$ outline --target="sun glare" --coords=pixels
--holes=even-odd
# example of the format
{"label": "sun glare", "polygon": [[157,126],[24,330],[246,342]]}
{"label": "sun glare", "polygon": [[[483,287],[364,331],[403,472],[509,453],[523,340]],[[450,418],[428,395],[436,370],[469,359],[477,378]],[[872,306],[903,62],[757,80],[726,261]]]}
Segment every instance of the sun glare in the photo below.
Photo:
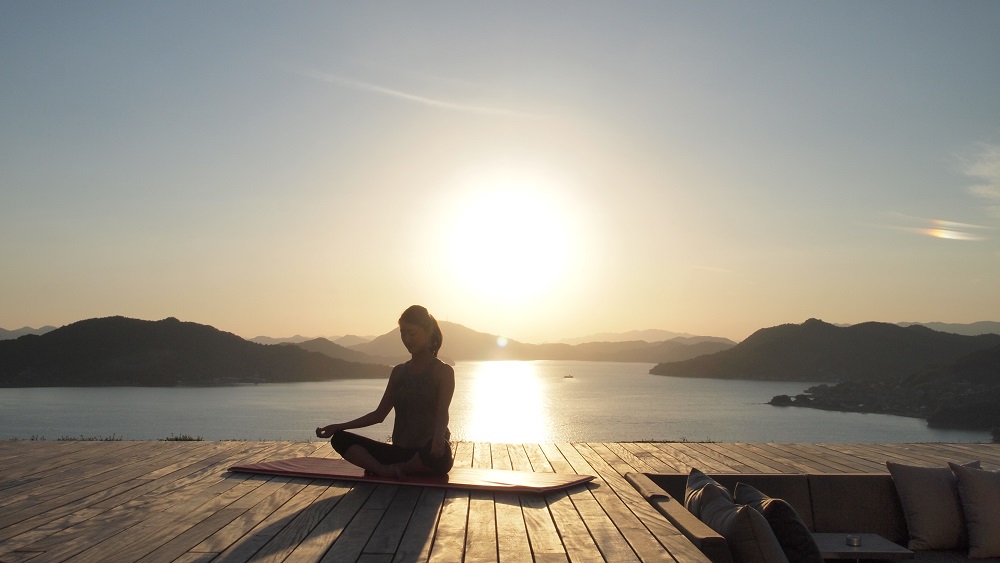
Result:
{"label": "sun glare", "polygon": [[566,212],[552,200],[552,186],[537,178],[506,175],[495,175],[481,180],[463,193],[463,201],[457,205],[454,222],[448,237],[450,248],[450,262],[456,277],[465,289],[484,297],[508,300],[521,300],[540,296],[551,290],[565,276],[570,245]]}

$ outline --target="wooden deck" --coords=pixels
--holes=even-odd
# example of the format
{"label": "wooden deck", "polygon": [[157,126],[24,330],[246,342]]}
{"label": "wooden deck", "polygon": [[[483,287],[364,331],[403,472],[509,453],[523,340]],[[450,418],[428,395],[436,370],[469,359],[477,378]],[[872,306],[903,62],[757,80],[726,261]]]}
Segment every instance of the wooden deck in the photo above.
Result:
{"label": "wooden deck", "polygon": [[697,551],[635,492],[622,476],[629,471],[686,472],[692,467],[721,472],[883,472],[885,460],[922,465],[942,465],[947,461],[982,460],[984,468],[1000,469],[1000,444],[748,444],[690,443],[456,444],[456,466],[595,474],[594,482],[547,496],[468,492],[395,485],[377,485],[228,473],[230,465],[305,455],[336,456],[325,442],[62,442],[0,441],[0,561],[5,563],[63,561],[365,561],[705,561]]}

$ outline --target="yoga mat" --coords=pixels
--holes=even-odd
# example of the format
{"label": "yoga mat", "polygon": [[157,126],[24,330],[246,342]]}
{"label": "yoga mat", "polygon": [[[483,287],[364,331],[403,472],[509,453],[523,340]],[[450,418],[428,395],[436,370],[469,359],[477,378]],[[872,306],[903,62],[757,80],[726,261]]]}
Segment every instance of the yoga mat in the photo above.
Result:
{"label": "yoga mat", "polygon": [[445,476],[407,476],[401,479],[366,475],[364,470],[341,459],[306,457],[298,457],[255,464],[232,466],[229,471],[275,475],[409,485],[495,491],[543,493],[562,489],[591,481],[595,477],[588,475],[562,474],[490,469],[454,468]]}

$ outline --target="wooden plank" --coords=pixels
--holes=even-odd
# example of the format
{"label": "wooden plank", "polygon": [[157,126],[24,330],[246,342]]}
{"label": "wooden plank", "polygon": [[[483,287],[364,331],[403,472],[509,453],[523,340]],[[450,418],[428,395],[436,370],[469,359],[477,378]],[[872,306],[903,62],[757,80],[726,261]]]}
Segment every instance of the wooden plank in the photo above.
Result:
{"label": "wooden plank", "polygon": [[497,551],[500,560],[506,562],[532,561],[530,543],[519,496],[512,493],[496,493],[494,497],[494,508],[496,521]]}
{"label": "wooden plank", "polygon": [[550,559],[563,560],[567,558],[566,551],[549,511],[544,497],[536,494],[519,495],[525,525],[532,552],[537,560],[542,555]]}
{"label": "wooden plank", "polygon": [[315,561],[320,560],[396,561],[455,560],[479,561],[618,560],[699,560],[698,552],[686,552],[681,537],[621,476],[630,471],[685,472],[690,465],[710,471],[725,467],[746,472],[884,472],[886,459],[914,465],[943,466],[945,462],[981,459],[987,469],[1000,468],[1000,444],[827,444],[625,443],[541,444],[455,443],[456,466],[597,474],[595,482],[545,496],[480,493],[447,496],[444,490],[392,485],[376,489],[369,485],[236,475],[224,471],[230,464],[303,455],[337,457],[326,442],[23,442],[0,443],[0,552],[0,561],[98,560],[124,557],[129,560],[200,562],[227,560]]}
{"label": "wooden plank", "polygon": [[23,549],[31,550],[27,546],[45,539],[64,530],[78,525],[106,511],[104,510],[88,508],[83,508],[30,530],[17,535],[7,540],[0,542],[0,556]]}
{"label": "wooden plank", "polygon": [[567,555],[572,562],[595,562],[604,561],[604,557],[590,532],[584,520],[566,491],[558,491],[546,495],[546,502],[556,528],[561,538]]}
{"label": "wooden plank", "polygon": [[[210,514],[203,520],[181,532],[167,532],[172,536],[168,541],[137,561],[143,563],[169,563],[186,554],[188,550],[201,542],[244,512],[240,509],[224,508]],[[125,554],[123,560],[129,555]]]}
{"label": "wooden plank", "polygon": [[[602,444],[574,444],[575,449],[599,474],[615,497],[608,496],[604,499],[595,491],[595,496],[602,505],[642,560],[661,560],[668,561],[675,557],[679,560],[699,561],[702,557],[700,551],[658,513],[623,476],[633,469],[617,457],[611,449]],[[646,534],[639,530],[644,527]],[[649,534],[654,541],[650,541]]]}
{"label": "wooden plank", "polygon": [[525,444],[524,446],[525,452],[531,465],[532,470],[536,472],[553,472],[555,471],[548,459],[542,446],[538,444]]}
{"label": "wooden plank", "polygon": [[468,527],[465,540],[465,554],[464,561],[469,562],[489,562],[498,560],[498,530],[493,493],[482,491],[472,491],[469,497]]}
{"label": "wooden plank", "polygon": [[[608,477],[607,481],[612,489],[647,529],[668,552],[674,558],[678,561],[695,561],[707,563],[707,559],[683,534],[667,521],[656,511],[628,481],[623,479],[624,475],[630,472],[627,467],[617,466],[620,475],[616,476],[608,472],[602,474]],[[593,451],[604,459],[613,453],[610,448],[602,449],[598,447]],[[600,471],[600,463],[596,461],[590,464]]]}
{"label": "wooden plank", "polygon": [[631,470],[637,472],[643,472],[656,473],[654,466],[650,465],[649,461],[656,462],[655,458],[646,452],[639,450],[642,455],[637,455],[635,450],[628,448],[626,444],[618,443],[605,443],[604,446],[616,454],[623,461],[630,466]]}
{"label": "wooden plank", "polygon": [[785,473],[792,469],[766,457],[758,455],[757,453],[741,444],[708,443],[704,446],[727,459],[734,460],[729,464],[740,468],[740,473]]}
{"label": "wooden plank", "polygon": [[249,541],[248,534],[256,528],[290,498],[305,486],[286,477],[275,477],[268,480],[253,491],[230,505],[234,508],[241,508],[246,511],[226,526],[196,546],[190,551],[203,552],[231,553],[243,543]]}
{"label": "wooden plank", "polygon": [[510,463],[510,469],[521,471],[533,471],[532,462],[523,444],[512,444],[507,447],[508,453],[507,459]]}
{"label": "wooden plank", "polygon": [[492,449],[489,443],[476,442],[474,445],[474,451],[472,463],[472,468],[492,468]]}
{"label": "wooden plank", "polygon": [[849,455],[844,455],[837,450],[835,445],[787,444],[783,446],[789,450],[795,451],[807,468],[805,472],[816,473],[837,473],[870,472],[878,468]]}
{"label": "wooden plank", "polygon": [[344,487],[335,485],[329,486],[314,485],[310,487],[321,489],[320,493],[314,497],[310,495],[302,498],[304,508],[300,509],[286,526],[282,529],[269,541],[262,548],[254,557],[254,562],[279,562],[288,560],[290,556],[320,522],[343,498],[348,490]]}
{"label": "wooden plank", "polygon": [[156,477],[144,476],[142,484],[92,504],[98,508],[114,508],[134,499],[143,498],[145,503],[154,502],[159,497],[167,497],[207,476],[219,477],[218,466],[223,465],[243,459],[245,454],[241,449],[235,452],[222,452],[206,458],[182,465],[176,463],[169,466],[178,468],[171,472],[156,471]]}
{"label": "wooden plank", "polygon": [[[75,560],[100,562],[112,560],[135,561],[149,554],[158,547],[168,543],[170,539],[184,532],[216,510],[216,503],[203,504],[202,499],[196,497],[190,502],[185,502],[164,511],[160,510],[139,524],[128,528],[108,540],[90,548],[74,557]],[[221,555],[239,560],[254,556],[266,542],[278,532],[287,522],[289,515],[307,506],[321,491],[319,487],[308,488],[302,483],[287,483],[272,499],[275,503],[275,510],[265,518],[245,537]],[[246,512],[225,499],[230,509],[223,511],[228,517],[228,521],[216,527],[212,533],[230,524]],[[185,545],[181,554],[200,542],[196,542],[192,545]]]}
{"label": "wooden plank", "polygon": [[622,533],[597,501],[592,495],[569,495],[575,508],[588,530],[605,561],[623,562],[640,561],[629,545]]}
{"label": "wooden plank", "polygon": [[[40,479],[31,482],[29,490],[8,489],[3,497],[8,501],[0,509],[0,514],[23,513],[38,504],[50,505],[64,497],[70,497],[70,501],[85,495],[79,495],[80,489],[86,487],[98,490],[101,483],[117,479],[117,482],[123,482],[148,474],[152,468],[159,467],[162,459],[177,456],[183,459],[188,457],[181,449],[173,448],[164,451],[163,456],[143,456],[143,463],[132,463],[129,459],[117,460],[113,458],[105,457],[95,461],[86,461],[77,465],[61,466],[58,470],[36,474]],[[0,516],[0,529],[4,525]]]}
{"label": "wooden plank", "polygon": [[391,557],[396,552],[422,492],[420,487],[403,486],[398,488],[383,516],[363,550],[363,554],[387,554]]}
{"label": "wooden plank", "polygon": [[[31,530],[42,524],[53,521],[82,508],[91,507],[106,499],[136,487],[145,482],[137,478],[148,473],[151,468],[169,458],[152,457],[147,465],[139,466],[130,466],[128,470],[114,474],[103,481],[84,486],[80,486],[73,492],[35,504],[27,503],[25,507],[14,512],[0,511],[0,541],[11,538],[27,530]],[[72,479],[67,475],[67,481],[72,485]]]}
{"label": "wooden plank", "polygon": [[[241,515],[246,510],[232,507],[233,503],[255,489],[259,484],[250,482],[238,482],[220,494],[208,493],[216,488],[207,481],[201,485],[202,494],[190,496],[187,500],[178,500],[173,507],[160,502],[157,509],[145,511],[152,516],[113,538],[114,542],[125,541],[130,547],[116,552],[116,556],[137,561],[144,552],[143,561],[172,561],[203,541]],[[141,544],[141,550],[134,547]]]}
{"label": "wooden plank", "polygon": [[387,511],[400,487],[395,485],[378,484],[364,504],[324,556],[321,561],[353,561],[359,558],[371,540],[379,523]]}
{"label": "wooden plank", "polygon": [[[561,449],[555,444],[542,444],[541,447],[548,465],[557,473],[578,473],[574,467],[565,457]],[[532,458],[533,467],[535,462]]]}
{"label": "wooden plank", "polygon": [[469,442],[461,442],[456,445],[454,455],[454,462],[453,466],[457,468],[468,468],[473,466],[473,454],[474,444]]}
{"label": "wooden plank", "polygon": [[464,550],[466,541],[467,521],[469,509],[469,493],[465,491],[450,489],[446,493],[438,521],[437,530],[430,554],[429,560],[433,562],[447,562],[461,561],[464,556]]}
{"label": "wooden plank", "polygon": [[[65,475],[67,471],[76,471],[80,474],[87,474],[89,466],[104,467],[115,467],[107,461],[109,457],[120,459],[122,463],[128,463],[129,457],[126,451],[129,447],[141,449],[142,442],[62,442],[71,446],[47,448],[43,447],[31,448],[22,455],[4,460],[4,479],[20,479],[28,477],[39,478],[56,475]],[[6,504],[8,499],[0,499],[0,505]]]}
{"label": "wooden plank", "polygon": [[508,470],[512,469],[512,463],[507,444],[495,444],[490,444],[492,467],[494,469],[501,469]]}
{"label": "wooden plank", "polygon": [[675,446],[678,450],[684,450],[688,455],[694,459],[698,459],[700,463],[699,469],[708,472],[715,472],[726,473],[739,472],[739,470],[731,460],[725,459],[713,451],[705,447],[705,444],[697,443],[682,443]]}
{"label": "wooden plank", "polygon": [[[809,452],[814,462],[814,466],[818,469],[824,466],[831,467],[830,472],[883,472],[887,470],[884,465],[885,457],[884,451],[873,450],[863,445],[850,445],[846,451],[841,444],[797,444],[793,446],[801,452]],[[880,459],[876,460],[871,458],[873,454]]]}
{"label": "wooden plank", "polygon": [[438,522],[439,516],[445,500],[445,489],[423,488],[406,529],[397,548],[393,561],[403,562],[422,561],[428,560]]}
{"label": "wooden plank", "polygon": [[983,467],[989,469],[996,469],[1000,468],[1000,444],[939,444],[937,449],[942,458],[948,457],[952,462],[956,459],[963,462],[979,459],[982,463]]}
{"label": "wooden plank", "polygon": [[565,465],[564,471],[594,474],[597,478],[589,484],[571,489],[567,492],[569,496],[599,549],[606,560],[613,561],[637,561],[638,559],[622,532],[598,500],[598,495],[606,493],[607,485],[586,461],[568,445],[561,447],[554,444],[545,444],[543,449],[555,468]]}
{"label": "wooden plank", "polygon": [[798,454],[780,445],[770,444],[740,444],[750,454],[758,456],[765,459],[769,459],[780,469],[782,473],[797,473],[808,472],[810,467]]}
{"label": "wooden plank", "polygon": [[682,473],[687,473],[693,468],[699,468],[703,471],[717,471],[718,467],[708,465],[696,452],[692,452],[685,444],[674,442],[669,443],[658,443],[652,444],[660,451],[660,455],[665,459],[672,460],[671,465],[679,466]]}
{"label": "wooden plank", "polygon": [[349,524],[367,500],[376,486],[368,483],[353,483],[340,482],[332,484],[330,488],[335,490],[339,499],[330,510],[291,553],[286,560],[290,562],[303,561],[315,562],[321,560],[327,553],[329,549],[344,533]]}
{"label": "wooden plank", "polygon": [[364,548],[378,524],[384,512],[380,510],[366,509],[362,508],[357,513],[320,561],[324,563],[335,563],[347,561],[357,561],[361,556]]}
{"label": "wooden plank", "polygon": [[310,505],[324,490],[324,486],[309,486],[300,479],[282,484],[274,493],[241,515],[235,522],[240,521],[241,527],[247,531],[228,547],[220,553],[219,558],[224,561],[248,561],[252,559],[269,559],[278,555],[284,547],[281,541],[272,543],[273,539],[302,511]]}
{"label": "wooden plank", "polygon": [[636,456],[646,461],[646,463],[653,467],[655,472],[674,473],[688,473],[685,465],[656,447],[656,445],[649,442],[624,444],[624,446],[634,452]]}

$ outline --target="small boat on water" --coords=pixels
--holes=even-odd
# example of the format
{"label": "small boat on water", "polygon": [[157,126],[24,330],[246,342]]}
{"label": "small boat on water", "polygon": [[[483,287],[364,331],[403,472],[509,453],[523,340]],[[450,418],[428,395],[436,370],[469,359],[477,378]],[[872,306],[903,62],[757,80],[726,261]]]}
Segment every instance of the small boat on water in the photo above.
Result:
{"label": "small boat on water", "polygon": [[571,378],[575,377],[571,374],[568,374],[564,375],[564,378]]}

